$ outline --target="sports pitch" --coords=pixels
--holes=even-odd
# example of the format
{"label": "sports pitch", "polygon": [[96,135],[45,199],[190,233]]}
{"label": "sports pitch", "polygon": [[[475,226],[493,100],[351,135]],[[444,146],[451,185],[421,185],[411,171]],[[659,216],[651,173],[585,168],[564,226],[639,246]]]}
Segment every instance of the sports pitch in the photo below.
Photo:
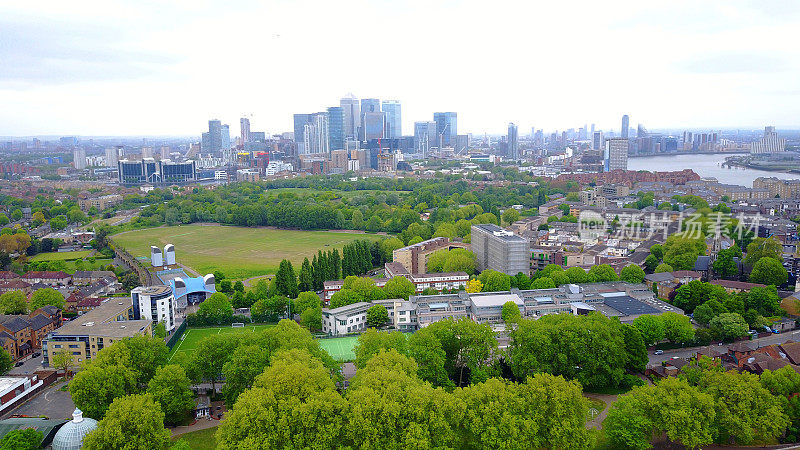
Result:
{"label": "sports pitch", "polygon": [[229,279],[243,279],[277,272],[281,259],[289,259],[298,271],[305,256],[311,260],[318,250],[326,251],[335,248],[341,249],[346,244],[358,239],[379,240],[382,236],[372,234],[331,231],[308,231],[193,224],[180,226],[153,228],[129,231],[114,235],[113,239],[135,257],[149,257],[151,245],[162,247],[168,243],[175,244],[177,262],[204,274],[220,271]]}
{"label": "sports pitch", "polygon": [[354,348],[357,342],[358,338],[357,336],[349,336],[347,337],[337,338],[319,339],[320,346],[330,354],[336,361],[352,361],[355,359]]}
{"label": "sports pitch", "polygon": [[170,362],[175,356],[182,357],[179,355],[187,355],[195,350],[202,339],[208,336],[219,334],[242,333],[253,333],[262,331],[275,325],[262,324],[260,325],[250,325],[240,328],[235,328],[230,326],[222,327],[200,328],[191,328],[186,330],[182,338],[173,348],[170,352],[169,357]]}

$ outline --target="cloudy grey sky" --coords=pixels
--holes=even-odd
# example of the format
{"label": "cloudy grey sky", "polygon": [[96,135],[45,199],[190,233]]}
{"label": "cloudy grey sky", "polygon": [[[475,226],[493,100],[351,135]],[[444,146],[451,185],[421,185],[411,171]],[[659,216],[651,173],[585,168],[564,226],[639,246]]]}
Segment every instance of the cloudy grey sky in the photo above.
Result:
{"label": "cloudy grey sky", "polygon": [[413,121],[430,120],[433,111],[458,111],[460,132],[501,133],[512,120],[527,133],[531,126],[548,130],[570,128],[593,122],[603,129],[618,128],[623,113],[651,128],[680,127],[800,127],[800,50],[797,35],[800,24],[800,2],[792,0],[658,1],[404,0],[132,1],[44,1],[0,4],[0,135],[65,134],[98,135],[199,135],[209,118],[221,118],[238,134],[238,116],[252,115],[252,128],[271,132],[290,131],[293,113],[318,111],[336,104],[344,94],[402,101],[404,134],[411,134]]}

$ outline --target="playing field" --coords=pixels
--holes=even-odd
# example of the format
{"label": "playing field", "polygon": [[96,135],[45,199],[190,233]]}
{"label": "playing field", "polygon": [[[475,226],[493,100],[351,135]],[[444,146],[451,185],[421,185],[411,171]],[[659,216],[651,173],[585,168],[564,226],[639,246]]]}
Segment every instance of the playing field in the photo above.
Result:
{"label": "playing field", "polygon": [[31,261],[48,261],[69,260],[73,260],[82,259],[86,257],[91,253],[90,249],[85,251],[56,252],[41,253],[37,254],[30,258]]}
{"label": "playing field", "polygon": [[320,346],[330,354],[336,361],[352,361],[355,359],[354,348],[357,342],[358,338],[357,336],[347,336],[349,337],[321,339],[319,340]]}
{"label": "playing field", "polygon": [[134,256],[149,257],[151,244],[161,248],[168,243],[174,244],[177,262],[188,266],[202,274],[220,271],[229,279],[243,279],[276,272],[281,259],[289,259],[298,271],[304,257],[312,258],[319,250],[341,249],[343,245],[359,239],[378,240],[381,236],[367,234],[330,231],[306,231],[207,225],[185,225],[183,226],[152,228],[125,232],[113,236],[114,240]]}
{"label": "playing field", "polygon": [[202,339],[208,336],[219,334],[242,333],[252,333],[261,331],[275,325],[263,324],[258,325],[247,325],[242,328],[235,328],[230,326],[206,328],[190,328],[185,331],[182,338],[173,348],[170,353],[169,358],[171,360],[176,356],[180,354],[188,354],[195,350]]}

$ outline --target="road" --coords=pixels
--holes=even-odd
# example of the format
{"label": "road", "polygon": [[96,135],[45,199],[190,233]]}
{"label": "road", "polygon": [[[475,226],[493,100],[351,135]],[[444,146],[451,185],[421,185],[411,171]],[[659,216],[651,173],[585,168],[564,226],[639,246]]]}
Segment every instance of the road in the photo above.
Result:
{"label": "road", "polygon": [[[31,358],[25,361],[22,366],[18,367],[12,367],[8,374],[15,375],[19,375],[30,374],[37,370],[42,369],[42,356],[35,358]],[[39,352],[42,350],[36,350]]]}
{"label": "road", "polygon": [[[654,355],[651,350],[649,357],[649,364],[659,364],[674,357],[687,358],[693,355],[700,347],[691,347],[672,350],[665,350],[662,355]],[[777,344],[782,344],[789,340],[800,340],[800,329],[779,334],[774,334],[769,336],[752,340],[758,343],[760,347]],[[724,343],[722,347],[727,348],[727,344]]]}

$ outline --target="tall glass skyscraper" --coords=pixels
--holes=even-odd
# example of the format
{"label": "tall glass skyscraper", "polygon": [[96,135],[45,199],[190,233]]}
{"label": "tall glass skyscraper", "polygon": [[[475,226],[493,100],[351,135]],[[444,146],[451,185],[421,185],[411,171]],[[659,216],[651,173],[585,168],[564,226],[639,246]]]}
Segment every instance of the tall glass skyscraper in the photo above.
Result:
{"label": "tall glass skyscraper", "polygon": [[414,152],[423,154],[423,157],[427,155],[431,146],[435,146],[438,145],[438,139],[436,129],[436,122],[414,122]]}
{"label": "tall glass skyscraper", "polygon": [[[370,139],[366,131],[367,126],[366,119],[367,114],[370,114],[371,120],[371,126],[374,127],[377,122],[377,117],[375,113],[381,113],[381,105],[379,99],[373,99],[367,98],[365,99],[361,99],[360,117],[359,140],[364,141]],[[369,134],[373,140],[382,137],[383,131],[382,129],[379,136],[376,138],[374,129]],[[383,118],[381,118],[380,122],[383,127]]]}
{"label": "tall glass skyscraper", "polygon": [[297,153],[302,154],[307,153],[306,146],[304,141],[305,133],[305,125],[311,122],[313,114],[294,114],[293,118],[294,122],[294,139],[297,146]]}
{"label": "tall glass skyscraper", "polygon": [[205,133],[202,133],[201,146],[203,152],[210,153],[219,153],[230,149],[230,139],[229,126],[221,124],[221,120],[208,120],[208,125],[209,131]]}
{"label": "tall glass skyscraper", "polygon": [[436,146],[439,147],[439,142],[441,139],[441,147],[452,147],[456,144],[457,128],[457,112],[435,112],[433,116],[436,123],[437,133]]}
{"label": "tall glass skyscraper", "polygon": [[345,97],[340,100],[340,105],[343,110],[344,120],[344,136],[348,139],[354,139],[358,137],[358,131],[360,124],[360,111],[359,100],[351,94],[349,96]]}
{"label": "tall glass skyscraper", "polygon": [[623,115],[622,118],[621,133],[621,137],[628,139],[629,135],[629,116],[627,115]]}
{"label": "tall glass skyscraper", "polygon": [[329,151],[340,150],[344,150],[345,136],[345,115],[343,107],[329,107],[327,110],[328,115],[329,141]]}
{"label": "tall glass skyscraper", "polygon": [[513,123],[509,123],[508,130],[508,156],[513,160],[519,159],[518,136],[518,129],[517,125]]}
{"label": "tall glass skyscraper", "polygon": [[385,138],[398,138],[402,136],[401,109],[401,105],[399,101],[395,100],[386,100],[382,102],[382,110],[385,116],[385,123],[386,129],[384,135]]}

